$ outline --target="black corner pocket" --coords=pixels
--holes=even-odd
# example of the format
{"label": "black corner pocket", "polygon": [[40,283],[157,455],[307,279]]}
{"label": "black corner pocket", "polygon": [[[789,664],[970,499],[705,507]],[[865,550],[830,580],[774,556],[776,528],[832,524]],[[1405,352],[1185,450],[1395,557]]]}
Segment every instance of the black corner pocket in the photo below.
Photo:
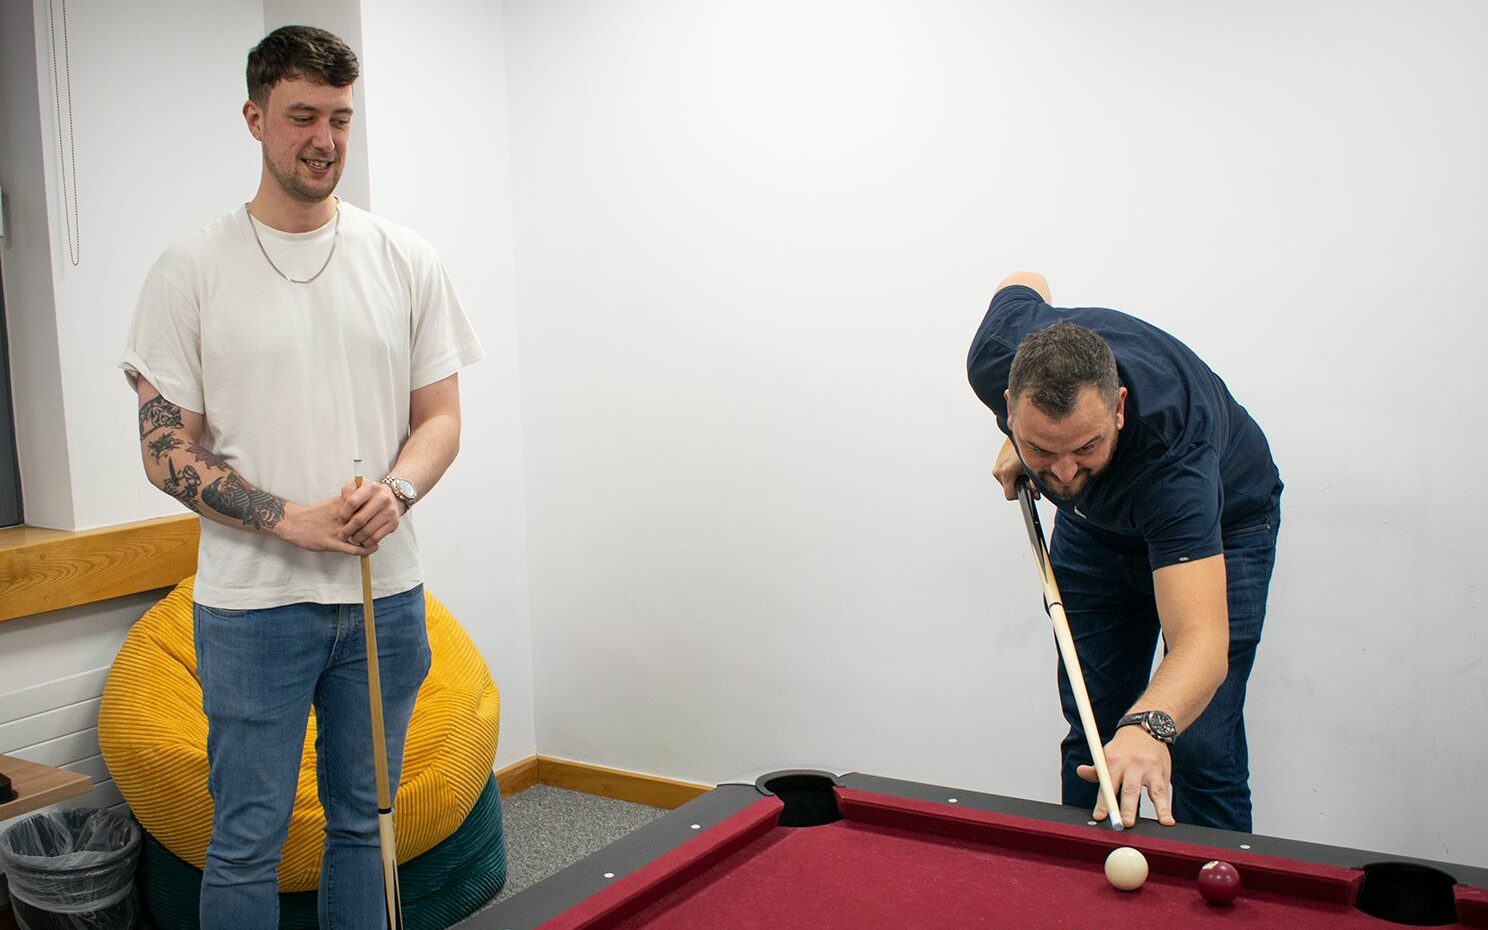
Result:
{"label": "black corner pocket", "polygon": [[1454,893],[1455,880],[1444,872],[1420,864],[1397,862],[1382,862],[1363,866],[1364,875],[1356,904],[1358,909],[1373,917],[1413,926],[1437,926],[1457,923]]}
{"label": "black corner pocket", "polygon": [[786,771],[764,775],[755,784],[763,793],[776,795],[785,804],[778,823],[781,827],[803,827],[818,826],[842,820],[842,816],[834,789],[837,783],[835,777],[828,773],[813,771]]}

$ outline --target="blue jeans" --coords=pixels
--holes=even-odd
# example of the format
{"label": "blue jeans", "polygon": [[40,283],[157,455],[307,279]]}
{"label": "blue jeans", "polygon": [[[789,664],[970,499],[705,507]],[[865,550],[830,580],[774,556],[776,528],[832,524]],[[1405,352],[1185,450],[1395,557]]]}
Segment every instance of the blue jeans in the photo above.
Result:
{"label": "blue jeans", "polygon": [[[378,827],[362,605],[300,603],[262,610],[222,610],[194,604],[194,635],[208,731],[209,789],[215,806],[201,890],[200,917],[203,930],[277,930],[279,919],[277,870],[290,823],[309,712],[313,706],[317,721],[316,762],[319,796],[327,819],[319,895],[320,927],[324,930],[375,930],[386,926]],[[407,592],[374,600],[390,787],[397,788],[406,731],[416,696],[430,665],[422,585]]]}
{"label": "blue jeans", "polygon": [[[1179,822],[1250,832],[1252,823],[1247,746],[1243,713],[1247,682],[1262,632],[1280,517],[1279,507],[1223,534],[1230,633],[1227,676],[1203,713],[1172,745],[1173,814]],[[1129,711],[1148,685],[1160,627],[1146,547],[1136,548],[1058,512],[1050,555],[1102,740],[1109,741],[1119,718]],[[1077,777],[1076,768],[1092,761],[1062,660],[1057,671],[1063,713],[1071,728],[1061,743],[1063,803],[1094,809],[1099,787]]]}

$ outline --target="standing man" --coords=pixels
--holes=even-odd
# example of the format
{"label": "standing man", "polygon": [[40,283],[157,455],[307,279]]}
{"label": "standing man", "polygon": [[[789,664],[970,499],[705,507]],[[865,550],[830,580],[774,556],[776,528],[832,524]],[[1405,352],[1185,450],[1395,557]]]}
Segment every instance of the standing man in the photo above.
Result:
{"label": "standing man", "polygon": [[[358,60],[339,38],[323,30],[293,25],[270,33],[248,56],[245,124],[262,149],[262,174],[255,198],[166,250],[145,280],[122,365],[137,391],[142,456],[149,481],[202,516],[193,619],[215,816],[200,896],[203,928],[272,930],[278,926],[277,868],[290,820],[308,712],[316,712],[318,788],[327,821],[319,900],[321,928],[356,930],[385,926],[358,556],[372,555],[390,785],[397,787],[408,720],[429,663],[420,559],[408,509],[431,490],[458,453],[460,427],[457,372],[484,354],[434,250],[423,238],[333,197],[347,154]],[[350,479],[354,456],[364,459],[370,479],[358,489]]]}
{"label": "standing man", "polygon": [[[1026,475],[1058,508],[1050,556],[1075,641],[1125,826],[1133,825],[1144,786],[1162,823],[1185,822],[1248,832],[1251,828],[1248,758],[1243,715],[1246,684],[1261,633],[1274,558],[1282,484],[1264,434],[1218,376],[1184,344],[1156,327],[1118,311],[1096,308],[1054,309],[1045,277],[1024,271],[1004,278],[972,343],[968,361],[969,381],[1007,436],[993,471],[1009,500],[1016,499],[1015,481]],[[1062,802],[1093,807],[1097,821],[1107,815],[1063,663],[1057,679],[1069,730],[1062,743]],[[1149,678],[1159,629],[1165,656]]]}

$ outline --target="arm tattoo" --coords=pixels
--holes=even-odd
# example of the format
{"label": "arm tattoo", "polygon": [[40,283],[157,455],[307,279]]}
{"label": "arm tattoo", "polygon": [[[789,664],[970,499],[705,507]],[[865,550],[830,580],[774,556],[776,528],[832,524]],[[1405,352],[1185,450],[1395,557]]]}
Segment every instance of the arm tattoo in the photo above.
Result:
{"label": "arm tattoo", "polygon": [[183,444],[174,432],[168,432],[149,442],[148,450],[157,463],[172,451],[181,448]]}
{"label": "arm tattoo", "polygon": [[205,463],[208,467],[231,472],[230,466],[223,458],[196,443],[191,443],[186,450],[192,453],[195,461]]}
{"label": "arm tattoo", "polygon": [[178,471],[173,460],[167,459],[169,474],[161,487],[166,493],[175,498],[192,510],[199,513],[200,507],[196,499],[201,483],[201,476],[194,467],[189,465]]}
{"label": "arm tattoo", "polygon": [[140,406],[139,411],[140,439],[143,440],[156,429],[164,427],[183,427],[181,409],[168,401],[162,396],[158,395]]}
{"label": "arm tattoo", "polygon": [[251,486],[235,473],[230,473],[203,489],[201,496],[203,502],[219,513],[241,519],[244,525],[258,529],[268,529],[277,525],[284,515],[285,503],[282,499]]}
{"label": "arm tattoo", "polygon": [[[147,449],[157,463],[164,460],[170,473],[163,480],[162,490],[199,514],[204,504],[222,515],[240,519],[244,526],[260,529],[272,529],[284,517],[285,500],[250,485],[231,469],[226,460],[195,442],[185,443],[172,431],[148,441]],[[160,396],[156,396],[139,407],[140,435],[142,441],[158,429],[184,427],[181,409]],[[206,468],[228,473],[203,488],[203,474],[191,463],[178,469],[170,453],[183,448],[191,454],[195,463],[203,464]]]}

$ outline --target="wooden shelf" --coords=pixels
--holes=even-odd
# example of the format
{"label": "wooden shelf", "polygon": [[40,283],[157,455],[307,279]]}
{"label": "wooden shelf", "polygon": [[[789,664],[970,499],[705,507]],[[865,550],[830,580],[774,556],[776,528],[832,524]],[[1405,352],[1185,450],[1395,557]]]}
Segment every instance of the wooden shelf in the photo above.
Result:
{"label": "wooden shelf", "polygon": [[86,793],[92,788],[91,778],[86,775],[7,756],[0,755],[0,770],[12,780],[12,789],[19,795],[16,799],[0,804],[0,821],[20,816]]}
{"label": "wooden shelf", "polygon": [[0,528],[0,588],[6,595],[0,602],[0,622],[169,586],[194,573],[200,518],[188,514],[93,530],[73,532],[27,527]]}

